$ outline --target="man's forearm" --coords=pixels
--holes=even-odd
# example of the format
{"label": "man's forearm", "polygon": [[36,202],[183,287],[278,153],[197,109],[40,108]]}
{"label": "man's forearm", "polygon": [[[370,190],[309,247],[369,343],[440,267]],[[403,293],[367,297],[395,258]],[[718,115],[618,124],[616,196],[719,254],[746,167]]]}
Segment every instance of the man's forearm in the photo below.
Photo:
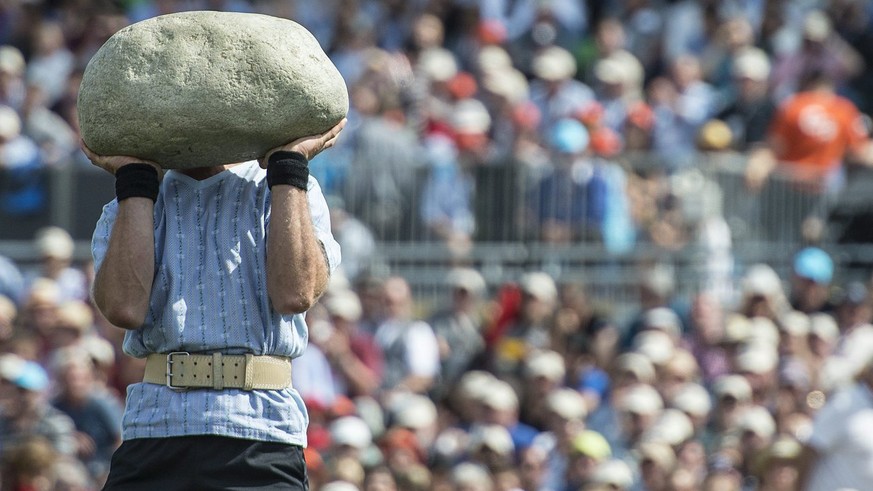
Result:
{"label": "man's forearm", "polygon": [[114,223],[105,257],[95,279],[94,290],[94,301],[105,317],[114,325],[128,329],[137,329],[143,324],[148,308],[155,270],[154,249],[154,203],[151,199],[135,197],[126,199],[119,203],[118,214]]}
{"label": "man's forearm", "polygon": [[274,309],[284,314],[305,312],[314,304],[325,290],[329,279],[328,266],[321,246],[315,234],[306,191],[287,185],[277,185],[272,188],[271,214],[267,244],[267,290]]}

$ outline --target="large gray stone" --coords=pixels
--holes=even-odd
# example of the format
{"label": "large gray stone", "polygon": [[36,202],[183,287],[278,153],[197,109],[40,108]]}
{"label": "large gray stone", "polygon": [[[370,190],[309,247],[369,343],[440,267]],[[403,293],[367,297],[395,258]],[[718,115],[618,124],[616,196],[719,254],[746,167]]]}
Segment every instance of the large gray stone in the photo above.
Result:
{"label": "large gray stone", "polygon": [[78,102],[78,113],[83,141],[96,153],[104,155],[130,155],[154,161],[166,168],[186,168],[217,165],[248,160],[262,156],[267,150],[304,136],[323,133],[345,117],[348,109],[348,93],[343,79],[313,36],[305,28],[290,20],[257,14],[199,11],[164,15],[133,24],[119,31],[104,44],[88,64],[82,80]]}

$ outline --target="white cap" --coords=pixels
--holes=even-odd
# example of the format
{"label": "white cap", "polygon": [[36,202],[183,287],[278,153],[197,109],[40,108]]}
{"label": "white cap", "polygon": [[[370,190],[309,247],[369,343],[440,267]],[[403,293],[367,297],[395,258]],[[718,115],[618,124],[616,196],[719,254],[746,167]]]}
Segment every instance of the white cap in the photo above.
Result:
{"label": "white cap", "polygon": [[486,290],[486,282],[479,272],[471,268],[454,268],[447,274],[446,281],[448,287],[462,289],[476,295],[480,295]]}
{"label": "white cap", "polygon": [[57,311],[57,322],[67,327],[71,327],[75,328],[81,333],[86,333],[92,329],[94,321],[94,316],[90,307],[82,301],[76,300],[72,300],[61,303]]}
{"label": "white cap", "polygon": [[514,444],[511,436],[509,432],[505,427],[498,425],[483,425],[475,429],[472,433],[469,447],[473,450],[477,450],[483,447],[488,448],[497,453],[503,455],[511,454],[514,450]]}
{"label": "white cap", "polygon": [[520,284],[522,291],[540,300],[548,302],[554,302],[557,298],[558,292],[554,279],[546,273],[542,272],[530,272],[521,277]]}
{"label": "white cap", "polygon": [[551,46],[544,49],[535,55],[532,64],[532,70],[535,76],[541,79],[551,81],[557,81],[571,78],[576,75],[577,68],[576,61],[571,53],[565,49],[557,46]]}
{"label": "white cap", "polygon": [[816,313],[809,316],[810,328],[810,334],[814,335],[826,341],[834,341],[839,337],[840,333],[839,328],[834,317],[826,313]]}
{"label": "white cap", "polygon": [[552,381],[561,381],[564,377],[566,373],[566,368],[564,359],[559,353],[549,350],[542,350],[533,352],[529,355],[526,361],[526,373],[530,378],[543,377]]}
{"label": "white cap", "polygon": [[458,73],[458,66],[455,57],[450,50],[442,48],[435,47],[427,49],[419,55],[419,65],[424,74],[432,81],[443,82],[447,81],[453,77]]}
{"label": "white cap", "polygon": [[477,60],[480,71],[485,75],[502,72],[508,69],[514,69],[511,58],[504,48],[496,45],[488,45],[481,48],[478,54]]}
{"label": "white cap", "polygon": [[351,322],[355,322],[359,320],[362,314],[362,307],[359,299],[356,293],[350,290],[340,290],[331,293],[325,302],[325,307],[329,314]]}
{"label": "white cap", "polygon": [[725,321],[725,327],[722,339],[723,342],[728,343],[744,343],[749,337],[751,330],[751,320],[743,314],[733,313],[728,315]]}
{"label": "white cap", "polygon": [[737,422],[737,427],[742,431],[750,431],[763,438],[770,438],[776,433],[776,425],[772,416],[768,410],[761,406],[752,406],[742,412]]}
{"label": "white cap", "polygon": [[597,61],[594,67],[594,74],[597,79],[608,84],[622,84],[629,80],[631,74],[625,64],[619,59],[611,57],[607,57]]}
{"label": "white cap", "polygon": [[546,406],[553,412],[565,420],[584,420],[587,416],[587,408],[585,399],[578,391],[567,388],[561,388],[553,391],[546,396]]}
{"label": "white cap", "polygon": [[508,382],[496,379],[487,386],[487,392],[481,399],[484,405],[500,411],[504,411],[518,408],[519,404],[518,396],[512,386]]}
{"label": "white cap", "polygon": [[330,426],[330,432],[332,441],[334,445],[347,445],[359,449],[364,449],[371,445],[372,441],[372,432],[366,423],[360,418],[356,416],[344,416],[334,421]]}
{"label": "white cap", "polygon": [[111,343],[107,339],[95,334],[85,336],[79,342],[80,345],[91,357],[95,361],[101,366],[106,367],[111,367],[114,365],[116,356],[115,351]]}
{"label": "white cap", "polygon": [[608,459],[597,466],[590,480],[596,484],[611,485],[623,489],[629,488],[633,483],[634,478],[631,468],[624,461],[616,459]]}
{"label": "white cap", "polygon": [[647,328],[662,330],[675,338],[681,337],[681,328],[682,324],[680,318],[672,309],[665,307],[657,307],[647,310],[643,315],[643,325]]}
{"label": "white cap", "polygon": [[457,387],[459,394],[463,397],[474,399],[482,399],[488,395],[491,385],[497,379],[489,372],[482,370],[472,370],[465,373],[458,382]]}
{"label": "white cap", "polygon": [[763,295],[767,297],[784,294],[782,283],[777,273],[769,266],[765,264],[755,264],[748,269],[743,279],[743,292],[747,295]]}
{"label": "white cap", "polygon": [[629,389],[621,398],[619,402],[619,409],[623,412],[627,413],[631,412],[639,414],[650,415],[660,413],[663,409],[663,400],[657,391],[651,385],[638,385]]}
{"label": "white cap", "polygon": [[457,102],[452,110],[450,119],[452,128],[456,133],[463,134],[479,134],[486,133],[489,129],[491,125],[491,118],[487,109],[482,102],[476,99],[469,98]]}
{"label": "white cap", "polygon": [[662,331],[650,330],[642,331],[635,335],[632,341],[632,346],[634,351],[644,355],[655,365],[662,365],[668,362],[673,356],[676,348],[673,339],[669,335]]}
{"label": "white cap", "polygon": [[656,375],[655,368],[650,359],[646,356],[642,354],[634,352],[625,352],[617,357],[615,361],[615,368],[620,371],[634,373],[640,382],[648,384],[654,382]]}
{"label": "white cap", "polygon": [[739,52],[734,58],[732,72],[734,77],[739,78],[747,78],[758,81],[766,81],[770,75],[771,65],[768,55],[761,49],[753,47],[748,47]]}
{"label": "white cap", "polygon": [[464,462],[455,466],[452,470],[451,476],[452,484],[457,488],[464,486],[468,486],[477,489],[490,489],[493,483],[488,471],[481,466],[470,462]]}
{"label": "white cap", "polygon": [[529,99],[529,85],[527,80],[523,73],[513,68],[506,68],[499,71],[488,72],[483,76],[482,85],[487,91],[503,98],[511,104],[517,104]]}
{"label": "white cap", "polygon": [[792,310],[785,314],[780,320],[780,326],[783,331],[792,336],[807,336],[810,331],[810,317],[804,313],[796,310]]}
{"label": "white cap", "polygon": [[741,372],[760,374],[764,374],[775,370],[778,364],[779,358],[778,353],[775,347],[758,344],[753,344],[745,347],[739,352],[735,359],[737,370]]}
{"label": "white cap", "polygon": [[694,435],[694,427],[689,417],[683,412],[677,409],[669,408],[663,411],[656,421],[641,437],[643,441],[658,442],[665,443],[671,446],[677,446],[689,439]]}
{"label": "white cap", "polygon": [[746,343],[752,345],[759,345],[773,347],[774,349],[778,346],[780,337],[778,328],[772,320],[766,317],[757,316],[750,319],[750,327]]}
{"label": "white cap", "polygon": [[16,354],[10,353],[0,354],[0,377],[8,381],[15,380],[24,368],[25,360]]}
{"label": "white cap", "polygon": [[719,398],[729,395],[740,401],[747,401],[751,399],[752,393],[752,389],[747,379],[741,375],[735,374],[730,374],[721,376],[715,380],[713,387],[714,394]]}
{"label": "white cap", "polygon": [[42,256],[63,259],[71,259],[74,249],[74,243],[70,234],[62,228],[55,226],[49,226],[39,230],[35,235],[36,246]]}
{"label": "white cap", "polygon": [[676,454],[672,447],[668,444],[657,441],[643,441],[634,448],[634,453],[637,455],[640,462],[650,460],[656,464],[659,468],[669,471],[676,465]]}
{"label": "white cap", "polygon": [[429,426],[436,422],[437,416],[437,409],[435,405],[428,397],[417,394],[407,394],[398,398],[396,402],[392,404],[391,412],[394,418],[394,421],[398,426],[411,429],[421,429]]}
{"label": "white cap", "polygon": [[708,391],[702,385],[695,383],[687,383],[680,387],[671,400],[670,405],[675,408],[694,416],[706,416],[712,410],[712,402]]}

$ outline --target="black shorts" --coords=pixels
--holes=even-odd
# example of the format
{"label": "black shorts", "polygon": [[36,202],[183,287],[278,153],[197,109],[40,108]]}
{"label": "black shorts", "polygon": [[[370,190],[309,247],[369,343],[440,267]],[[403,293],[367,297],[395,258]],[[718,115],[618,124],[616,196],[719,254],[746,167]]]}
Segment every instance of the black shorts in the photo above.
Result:
{"label": "black shorts", "polygon": [[302,447],[287,444],[246,440],[217,436],[185,436],[178,437],[135,439],[123,442],[112,456],[110,471],[104,490],[122,491],[227,490],[284,490],[309,491]]}

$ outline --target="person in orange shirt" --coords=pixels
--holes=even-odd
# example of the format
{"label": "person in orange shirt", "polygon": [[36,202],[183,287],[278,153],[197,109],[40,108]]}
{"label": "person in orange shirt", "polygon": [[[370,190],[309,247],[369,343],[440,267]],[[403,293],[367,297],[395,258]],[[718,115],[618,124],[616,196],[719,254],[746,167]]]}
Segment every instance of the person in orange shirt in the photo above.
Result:
{"label": "person in orange shirt", "polygon": [[831,80],[824,73],[816,72],[806,76],[801,91],[784,101],[779,107],[770,127],[768,145],[753,151],[750,155],[746,174],[747,184],[754,190],[760,189],[775,169],[783,170],[803,188],[816,193],[830,193],[838,190],[842,186],[844,162],[873,165],[873,149],[864,117],[852,102],[836,94]]}

